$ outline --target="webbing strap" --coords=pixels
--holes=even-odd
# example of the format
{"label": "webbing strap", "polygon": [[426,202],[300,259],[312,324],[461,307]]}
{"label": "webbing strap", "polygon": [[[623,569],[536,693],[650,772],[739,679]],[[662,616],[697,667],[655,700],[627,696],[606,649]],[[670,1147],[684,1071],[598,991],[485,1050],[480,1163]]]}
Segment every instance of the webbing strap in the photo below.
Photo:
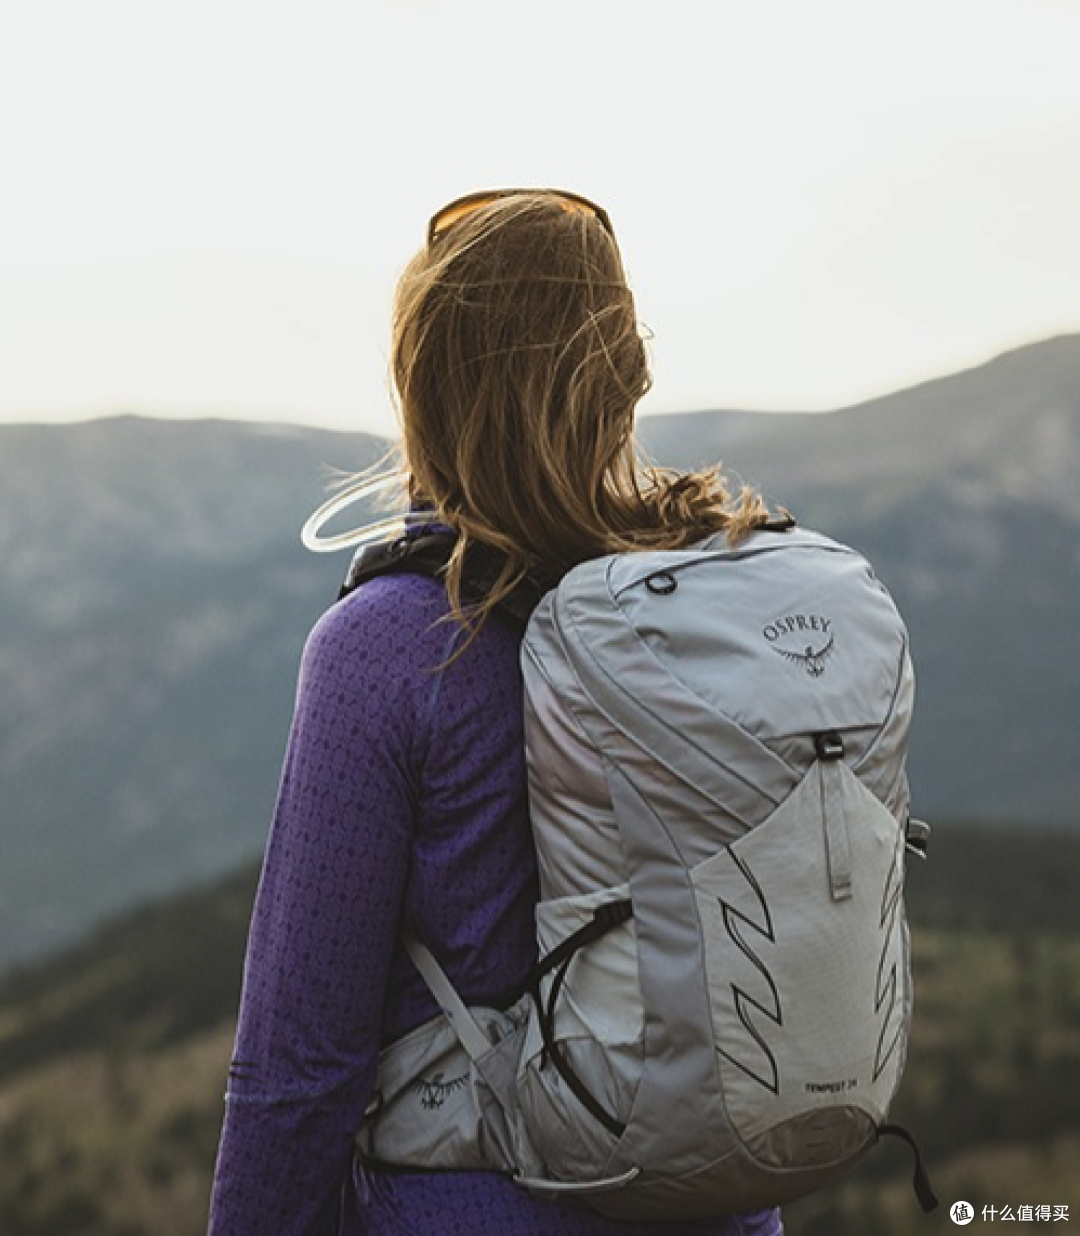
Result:
{"label": "webbing strap", "polygon": [[491,1049],[493,1045],[476,1020],[431,952],[410,930],[405,930],[403,940],[408,954],[422,976],[469,1057],[474,1063],[478,1063]]}
{"label": "webbing strap", "polygon": [[820,782],[820,804],[831,896],[835,902],[853,897],[853,882],[850,835],[850,823],[843,767],[844,746],[841,736],[834,731],[816,735],[815,742],[819,762]]}
{"label": "webbing strap", "polygon": [[[452,531],[436,529],[407,534],[394,540],[368,545],[359,550],[353,558],[338,596],[341,600],[364,583],[380,575],[404,573],[420,574],[431,578],[443,579],[458,538]],[[506,560],[503,554],[484,544],[472,543],[466,553],[462,579],[462,599],[468,607],[482,602],[496,585]],[[548,587],[554,586],[556,579],[542,580],[537,576],[528,575],[497,603],[494,611],[520,635],[524,631],[533,610]]]}

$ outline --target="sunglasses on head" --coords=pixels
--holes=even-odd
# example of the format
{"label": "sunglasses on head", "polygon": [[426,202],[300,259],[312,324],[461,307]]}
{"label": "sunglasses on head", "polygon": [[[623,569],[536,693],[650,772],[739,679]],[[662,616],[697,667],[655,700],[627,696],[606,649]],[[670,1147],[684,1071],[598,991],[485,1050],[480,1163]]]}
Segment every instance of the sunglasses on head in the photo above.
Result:
{"label": "sunglasses on head", "polygon": [[503,198],[525,194],[540,194],[551,197],[568,213],[579,213],[597,219],[608,233],[614,238],[614,233],[608,214],[604,209],[583,196],[568,191],[549,189],[522,189],[518,188],[475,192],[456,199],[441,208],[430,220],[428,230],[428,241],[429,245],[460,221],[477,210]]}

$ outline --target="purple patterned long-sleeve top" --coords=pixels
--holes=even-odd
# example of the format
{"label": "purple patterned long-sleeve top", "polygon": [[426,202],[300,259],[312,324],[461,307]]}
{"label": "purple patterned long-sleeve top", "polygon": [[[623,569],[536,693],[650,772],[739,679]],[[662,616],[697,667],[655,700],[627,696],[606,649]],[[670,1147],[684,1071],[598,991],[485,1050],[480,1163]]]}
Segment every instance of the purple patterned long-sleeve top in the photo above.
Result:
{"label": "purple patterned long-sleeve top", "polygon": [[518,639],[496,619],[488,622],[460,658],[446,664],[461,642],[460,629],[448,620],[444,588],[432,579],[413,575],[376,578],[332,608],[315,627],[304,650],[295,714],[250,934],[241,1008],[211,1208],[209,1236],[592,1236],[780,1236],[778,1210],[687,1224],[622,1224],[561,1203],[537,1199],[494,1172],[383,1175],[366,1172],[355,1163],[352,1140],[372,1093],[379,1048],[438,1013],[426,986],[404,954],[398,927],[408,918],[439,959],[466,1001],[498,1006],[519,996],[534,960],[535,859],[526,813]]}

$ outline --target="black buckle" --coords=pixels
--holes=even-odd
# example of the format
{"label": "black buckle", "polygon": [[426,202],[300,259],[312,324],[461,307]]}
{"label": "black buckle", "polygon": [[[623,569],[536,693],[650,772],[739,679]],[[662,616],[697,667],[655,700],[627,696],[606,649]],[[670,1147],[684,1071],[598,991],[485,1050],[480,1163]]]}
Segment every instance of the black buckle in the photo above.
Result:
{"label": "black buckle", "polygon": [[927,857],[931,826],[923,821],[909,817],[905,831],[905,845],[907,850],[923,860]]}
{"label": "black buckle", "polygon": [[837,731],[827,731],[814,735],[814,743],[816,752],[819,759],[829,761],[842,759],[845,751],[843,739]]}

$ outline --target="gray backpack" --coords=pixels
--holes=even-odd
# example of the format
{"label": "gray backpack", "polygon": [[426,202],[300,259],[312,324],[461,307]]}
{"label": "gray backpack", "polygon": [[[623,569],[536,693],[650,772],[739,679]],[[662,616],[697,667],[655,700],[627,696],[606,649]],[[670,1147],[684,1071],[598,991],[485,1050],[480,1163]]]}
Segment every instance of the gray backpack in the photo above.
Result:
{"label": "gray backpack", "polygon": [[[357,1142],[370,1162],[506,1170],[532,1191],[579,1198],[613,1218],[674,1220],[768,1207],[799,1197],[840,1177],[886,1132],[906,1133],[884,1122],[903,1070],[912,1011],[910,955],[903,899],[905,849],[923,846],[925,827],[909,820],[905,759],[914,694],[906,630],[888,594],[859,553],[810,531],[769,526],[734,548],[718,535],[689,550],[618,555],[581,564],[539,602],[522,641],[530,808],[542,883],[536,923],[541,960],[532,992],[510,1010],[466,1008],[424,944],[410,938],[410,952],[446,1014],[383,1051],[374,1099]],[[936,1203],[916,1151],[915,1189],[926,1210]]]}

